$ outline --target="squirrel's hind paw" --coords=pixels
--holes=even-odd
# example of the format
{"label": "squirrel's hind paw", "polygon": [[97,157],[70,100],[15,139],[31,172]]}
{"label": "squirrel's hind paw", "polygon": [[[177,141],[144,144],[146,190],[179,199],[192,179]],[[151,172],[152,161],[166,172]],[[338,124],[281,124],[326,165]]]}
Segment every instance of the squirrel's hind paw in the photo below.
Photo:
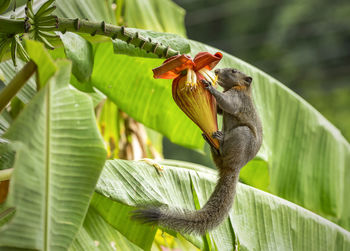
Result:
{"label": "squirrel's hind paw", "polygon": [[220,155],[220,154],[219,150],[215,148],[208,138],[203,132],[202,135],[202,136],[207,143],[208,143],[211,148],[211,149],[215,154],[216,155]]}

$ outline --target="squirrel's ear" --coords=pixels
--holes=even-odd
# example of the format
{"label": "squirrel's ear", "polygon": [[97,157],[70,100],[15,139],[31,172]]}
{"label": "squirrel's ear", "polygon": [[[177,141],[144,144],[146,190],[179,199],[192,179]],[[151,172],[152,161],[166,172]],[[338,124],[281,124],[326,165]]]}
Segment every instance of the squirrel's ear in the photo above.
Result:
{"label": "squirrel's ear", "polygon": [[250,85],[252,81],[252,77],[247,76],[245,79],[244,79],[248,86],[250,86]]}

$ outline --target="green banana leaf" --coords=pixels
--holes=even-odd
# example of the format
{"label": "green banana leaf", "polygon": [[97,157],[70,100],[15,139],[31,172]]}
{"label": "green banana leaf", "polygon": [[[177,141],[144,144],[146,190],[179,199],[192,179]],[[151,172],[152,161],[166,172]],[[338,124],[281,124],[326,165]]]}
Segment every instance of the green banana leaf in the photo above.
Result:
{"label": "green banana leaf", "polygon": [[102,217],[104,218],[106,222],[112,226],[124,236],[132,243],[133,243],[144,250],[149,250],[151,247],[157,229],[149,226],[140,224],[130,219],[130,213],[135,208],[117,202],[99,194],[95,193],[92,199],[90,206],[92,208]]}
{"label": "green banana leaf", "polygon": [[69,246],[82,225],[94,188],[105,160],[106,153],[100,136],[98,132],[93,111],[92,100],[85,94],[71,88],[68,84],[71,72],[71,64],[66,60],[56,63],[59,70],[44,88],[36,95],[11,126],[3,137],[19,145],[14,164],[14,171],[11,178],[9,194],[5,206],[16,206],[16,212],[14,218],[0,230],[0,246],[46,250],[66,250]]}
{"label": "green banana leaf", "polygon": [[126,239],[123,235],[105,221],[94,209],[90,207],[88,211],[83,225],[81,229],[80,229],[76,238],[73,242],[69,249],[71,251],[75,250],[79,251],[84,250],[97,250],[106,251],[110,250],[112,251],[116,250],[131,251],[139,251],[144,250],[139,247]]}
{"label": "green banana leaf", "polygon": [[[144,225],[138,223],[130,220],[130,211],[136,208],[117,202],[112,198],[108,198],[95,192],[91,204],[83,225],[71,246],[69,250],[116,250],[112,248],[125,251],[128,250],[161,250],[161,246],[176,247],[181,249],[179,250],[197,250],[197,248],[180,236],[178,235],[176,239],[171,238],[162,231],[158,237],[154,235],[157,228]],[[158,249],[154,242],[154,237],[158,242]]]}
{"label": "green banana leaf", "polygon": [[93,54],[93,49],[91,43],[86,40],[77,34],[71,32],[67,32],[64,34],[60,34],[60,37],[64,45],[66,57],[72,61],[72,72],[79,82],[87,82],[89,79],[92,72],[94,59]]}
{"label": "green banana leaf", "polygon": [[[238,189],[233,208],[227,220],[216,229],[210,232],[206,237],[184,235],[187,239],[203,250],[234,250],[236,246],[241,250],[318,250],[346,250],[350,248],[350,233],[333,223],[313,213],[285,200],[243,184],[238,184]],[[97,184],[96,192],[104,196],[106,200],[110,200],[130,206],[136,207],[140,206],[165,204],[171,207],[180,207],[194,210],[198,205],[203,206],[213,190],[217,178],[216,171],[201,166],[183,162],[169,161],[161,162],[165,168],[161,175],[151,166],[142,161],[108,160]],[[113,213],[117,214],[118,210]]]}

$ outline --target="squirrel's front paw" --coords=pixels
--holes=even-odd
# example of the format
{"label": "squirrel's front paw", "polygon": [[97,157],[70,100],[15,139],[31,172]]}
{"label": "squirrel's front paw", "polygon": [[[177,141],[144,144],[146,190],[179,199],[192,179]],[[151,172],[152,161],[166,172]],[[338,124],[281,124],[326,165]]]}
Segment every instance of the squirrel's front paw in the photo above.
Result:
{"label": "squirrel's front paw", "polygon": [[206,89],[210,90],[212,87],[212,83],[207,80],[203,79],[202,78],[201,83],[203,83],[203,85],[204,85]]}
{"label": "squirrel's front paw", "polygon": [[223,141],[224,137],[224,136],[223,132],[219,131],[215,131],[217,132],[213,132],[212,136],[220,141]]}

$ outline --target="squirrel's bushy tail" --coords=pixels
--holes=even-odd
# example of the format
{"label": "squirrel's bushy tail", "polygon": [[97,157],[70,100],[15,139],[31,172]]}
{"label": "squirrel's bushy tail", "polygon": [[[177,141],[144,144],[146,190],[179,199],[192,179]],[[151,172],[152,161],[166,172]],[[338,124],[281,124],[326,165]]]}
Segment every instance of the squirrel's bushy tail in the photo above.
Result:
{"label": "squirrel's bushy tail", "polygon": [[221,174],[218,182],[213,193],[205,205],[199,211],[187,211],[180,209],[150,208],[146,208],[135,210],[132,218],[150,224],[158,225],[177,231],[184,233],[190,233],[205,234],[206,231],[212,229],[221,223],[226,218],[231,207],[234,199],[236,184],[238,181],[239,169],[225,169],[225,174]]}

